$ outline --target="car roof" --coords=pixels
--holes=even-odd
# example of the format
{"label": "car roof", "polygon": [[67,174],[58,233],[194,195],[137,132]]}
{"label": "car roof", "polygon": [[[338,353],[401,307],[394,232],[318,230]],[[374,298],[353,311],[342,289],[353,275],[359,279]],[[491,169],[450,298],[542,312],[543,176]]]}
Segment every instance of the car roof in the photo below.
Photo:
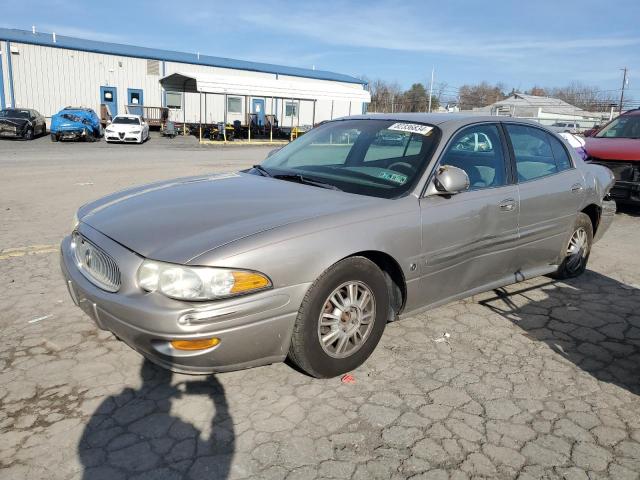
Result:
{"label": "car roof", "polygon": [[350,119],[377,120],[386,120],[408,122],[416,122],[429,124],[437,126],[457,127],[468,124],[486,122],[491,122],[508,121],[520,123],[524,123],[539,127],[543,125],[539,123],[531,120],[514,117],[500,116],[492,116],[463,113],[374,113],[368,114],[343,117],[333,120],[337,121]]}
{"label": "car roof", "polygon": [[640,108],[632,110],[630,110],[623,113],[622,115],[640,115]]}
{"label": "car roof", "polygon": [[142,117],[141,115],[131,114],[119,114],[114,117],[115,118],[119,118],[117,117],[124,118],[138,118],[138,119]]}

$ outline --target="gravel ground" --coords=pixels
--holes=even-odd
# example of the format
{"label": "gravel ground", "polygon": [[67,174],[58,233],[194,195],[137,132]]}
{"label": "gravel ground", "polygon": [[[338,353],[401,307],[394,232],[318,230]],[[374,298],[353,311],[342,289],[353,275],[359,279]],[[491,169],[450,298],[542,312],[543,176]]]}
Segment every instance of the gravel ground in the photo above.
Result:
{"label": "gravel ground", "polygon": [[[355,384],[312,379],[283,364],[212,376],[184,376],[157,369],[108,333],[99,330],[71,303],[58,270],[57,243],[69,230],[73,213],[80,204],[126,186],[164,178],[247,167],[265,157],[269,148],[199,147],[191,138],[163,139],[154,137],[146,145],[52,144],[46,137],[30,142],[0,141],[0,327],[3,332],[0,353],[0,479],[97,479],[351,478],[356,479],[395,478],[639,478],[640,468],[640,217],[632,210],[619,214],[607,236],[593,250],[589,271],[581,279],[559,283],[544,277],[466,299],[387,326],[383,339],[368,363],[354,372]],[[447,331],[449,341],[437,341]]]}

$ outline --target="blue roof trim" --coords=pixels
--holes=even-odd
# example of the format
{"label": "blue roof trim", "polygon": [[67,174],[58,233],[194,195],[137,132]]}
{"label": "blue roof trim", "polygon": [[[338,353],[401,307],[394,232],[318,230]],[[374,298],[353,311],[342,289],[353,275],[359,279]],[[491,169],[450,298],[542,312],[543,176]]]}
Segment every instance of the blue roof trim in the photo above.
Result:
{"label": "blue roof trim", "polygon": [[284,66],[203,55],[194,54],[113,43],[81,39],[56,34],[56,42],[54,43],[52,34],[46,33],[34,33],[25,30],[0,28],[0,40],[4,40],[22,43],[106,54],[199,65],[243,70],[324,80],[336,81],[366,85],[365,81],[352,76],[326,71]]}

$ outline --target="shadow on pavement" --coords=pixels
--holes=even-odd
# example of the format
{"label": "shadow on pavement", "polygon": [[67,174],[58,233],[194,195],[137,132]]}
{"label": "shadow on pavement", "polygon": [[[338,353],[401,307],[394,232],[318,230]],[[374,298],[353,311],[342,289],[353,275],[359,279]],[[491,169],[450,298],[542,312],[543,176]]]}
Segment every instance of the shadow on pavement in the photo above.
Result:
{"label": "shadow on pavement", "polygon": [[525,330],[529,337],[546,343],[556,352],[599,380],[617,385],[636,395],[640,394],[640,290],[594,272],[588,271],[579,278],[561,282],[549,281],[544,284],[518,289],[514,287],[495,290],[496,296],[479,302]]}
{"label": "shadow on pavement", "polygon": [[[117,480],[144,473],[150,478],[174,479],[186,477],[224,479],[228,477],[235,446],[235,435],[223,387],[213,375],[205,377],[189,377],[194,379],[172,385],[173,373],[144,360],[140,372],[142,383],[139,389],[125,388],[120,394],[108,397],[97,407],[85,428],[78,447],[78,454],[83,467],[83,479],[98,480],[102,479]],[[206,417],[214,412],[210,432],[204,432],[171,413],[172,402],[186,396],[204,396],[211,400],[202,411],[188,413]],[[201,438],[208,433],[208,439]]]}

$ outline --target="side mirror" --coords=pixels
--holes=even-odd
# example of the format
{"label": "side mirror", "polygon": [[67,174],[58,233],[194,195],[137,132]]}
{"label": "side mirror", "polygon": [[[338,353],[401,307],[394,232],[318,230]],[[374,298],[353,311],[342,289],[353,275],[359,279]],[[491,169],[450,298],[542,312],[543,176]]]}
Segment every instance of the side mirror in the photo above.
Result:
{"label": "side mirror", "polygon": [[469,189],[470,183],[469,177],[465,171],[457,167],[449,165],[445,165],[440,167],[431,184],[427,190],[427,195],[451,195],[463,192]]}
{"label": "side mirror", "polygon": [[269,151],[266,157],[267,158],[271,157],[273,155],[281,149],[283,147],[278,147],[280,148],[276,148]]}

